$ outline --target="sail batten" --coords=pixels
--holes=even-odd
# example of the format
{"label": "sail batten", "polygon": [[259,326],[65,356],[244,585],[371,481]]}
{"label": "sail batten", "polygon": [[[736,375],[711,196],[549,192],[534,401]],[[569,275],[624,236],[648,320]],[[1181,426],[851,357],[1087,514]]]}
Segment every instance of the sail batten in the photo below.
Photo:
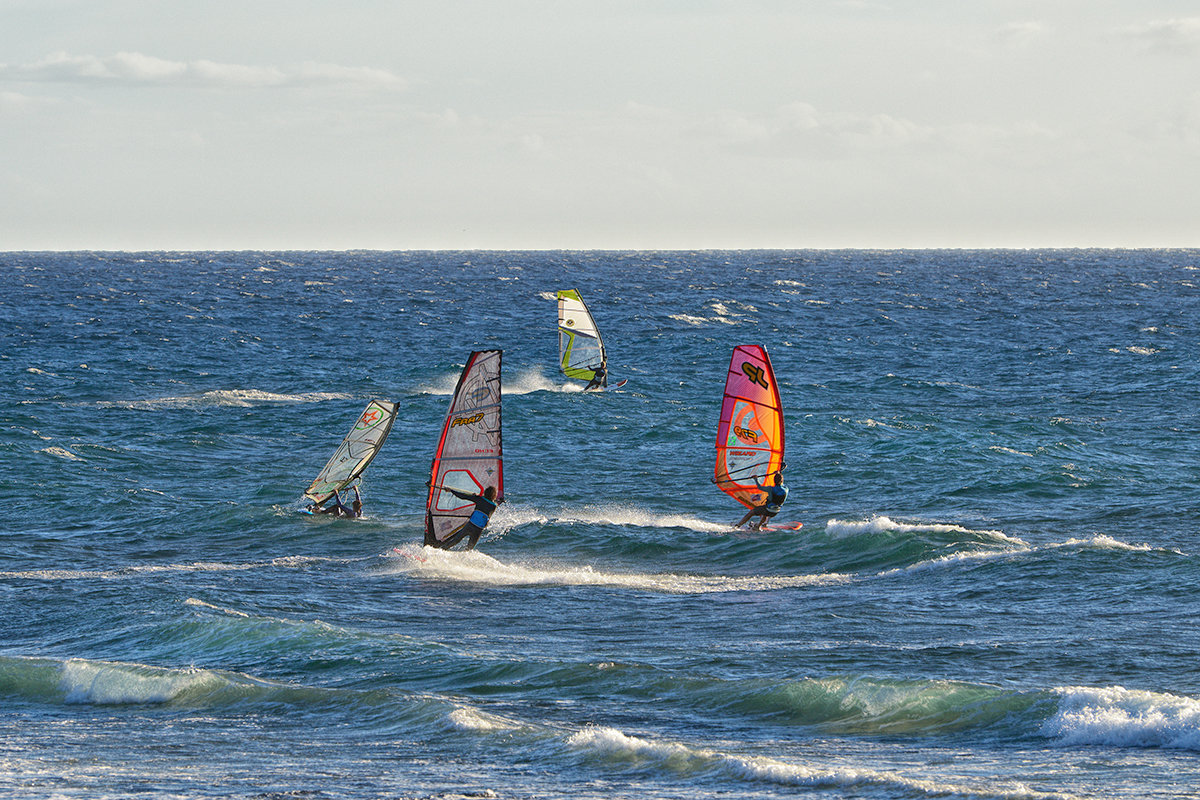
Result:
{"label": "sail batten", "polygon": [[784,452],[784,420],[778,387],[770,360],[764,348],[758,345],[741,345],[734,348],[727,373],[721,411],[717,431],[714,482],[725,492],[748,508],[754,508],[763,496],[758,484],[766,484],[769,476],[782,469]]}
{"label": "sail batten", "polygon": [[576,289],[558,291],[558,322],[561,369],[567,377],[588,381],[594,379],[596,367],[606,367],[606,354],[603,343],[593,318]]}
{"label": "sail batten", "polygon": [[385,401],[372,400],[368,405],[328,462],[305,492],[305,496],[318,505],[322,504],[335,494],[359,478],[372,461],[387,438],[397,413],[397,404]]}
{"label": "sail batten", "polygon": [[501,350],[473,351],[467,361],[452,397],[432,465],[426,515],[425,543],[442,542],[469,518],[475,505],[439,487],[452,488],[466,494],[480,494],[489,486],[495,486],[498,496],[503,496],[503,470],[501,416]]}

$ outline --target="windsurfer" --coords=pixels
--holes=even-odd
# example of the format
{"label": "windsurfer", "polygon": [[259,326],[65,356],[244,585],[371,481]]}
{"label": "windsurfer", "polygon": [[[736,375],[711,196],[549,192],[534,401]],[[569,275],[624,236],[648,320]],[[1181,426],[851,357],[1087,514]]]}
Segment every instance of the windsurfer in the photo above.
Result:
{"label": "windsurfer", "polygon": [[591,380],[585,387],[584,391],[600,388],[607,387],[607,375],[605,365],[602,364],[591,368],[594,372],[594,376]]}
{"label": "windsurfer", "polygon": [[335,491],[332,498],[334,503],[327,507],[317,504],[310,506],[310,511],[315,514],[321,513],[332,514],[339,517],[358,518],[362,516],[362,503],[357,485],[352,487],[355,497],[350,508],[343,504],[339,494]]}
{"label": "windsurfer", "polygon": [[475,507],[468,521],[457,528],[445,539],[439,542],[427,529],[424,545],[446,549],[450,549],[464,538],[468,538],[466,550],[474,549],[493,512],[497,509],[498,504],[504,502],[504,498],[498,498],[495,486],[488,486],[481,495],[460,492],[452,488],[441,486],[432,486],[435,488],[447,491],[462,500],[475,503]]}
{"label": "windsurfer", "polygon": [[750,509],[746,514],[734,527],[739,528],[753,517],[758,516],[759,520],[751,525],[751,530],[761,530],[767,519],[775,516],[779,511],[788,494],[788,488],[782,485],[782,472],[776,472],[773,486],[766,487],[755,478],[755,483],[758,489],[766,493],[762,503]]}

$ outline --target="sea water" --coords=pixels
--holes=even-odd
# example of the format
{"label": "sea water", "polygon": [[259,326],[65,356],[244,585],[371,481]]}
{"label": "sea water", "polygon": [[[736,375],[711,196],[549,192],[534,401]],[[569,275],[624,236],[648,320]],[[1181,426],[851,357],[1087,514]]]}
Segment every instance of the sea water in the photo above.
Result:
{"label": "sea water", "polygon": [[[1036,251],[0,253],[0,608],[0,795],[8,797],[285,798],[1131,798],[1196,796],[1200,786],[1200,251]],[[421,548],[426,479],[454,384],[470,350],[503,348],[505,503],[473,553]],[[746,342],[766,346],[783,392],[790,496],[780,519],[805,523],[800,532],[731,531],[744,510],[712,485],[715,429],[731,348]],[[305,517],[301,495],[372,397],[399,403],[398,421],[362,485],[366,517],[352,521]],[[556,290],[578,287],[605,338],[614,390],[588,394],[557,370]]]}

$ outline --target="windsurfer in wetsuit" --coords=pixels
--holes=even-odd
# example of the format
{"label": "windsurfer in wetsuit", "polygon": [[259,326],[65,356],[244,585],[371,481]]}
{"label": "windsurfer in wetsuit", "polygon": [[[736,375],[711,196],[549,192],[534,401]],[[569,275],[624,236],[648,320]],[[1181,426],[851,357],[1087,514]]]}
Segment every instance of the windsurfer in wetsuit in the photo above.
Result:
{"label": "windsurfer in wetsuit", "polygon": [[362,514],[362,504],[357,485],[352,487],[356,498],[352,502],[352,506],[348,507],[342,503],[339,494],[335,491],[333,495],[334,504],[325,508],[319,505],[310,506],[310,511],[314,514],[320,513],[349,518],[359,518]]}
{"label": "windsurfer in wetsuit", "polygon": [[592,368],[594,372],[594,376],[590,382],[586,385],[584,391],[600,388],[607,387],[607,375],[605,365],[602,364]]}
{"label": "windsurfer in wetsuit", "polygon": [[734,527],[739,528],[754,516],[758,516],[759,520],[751,525],[752,530],[761,530],[767,519],[775,516],[779,511],[788,494],[788,488],[782,485],[782,472],[776,472],[773,486],[766,487],[755,478],[755,483],[758,488],[766,493],[763,503],[750,509],[746,514]]}
{"label": "windsurfer in wetsuit", "polygon": [[425,545],[446,549],[450,549],[464,538],[468,538],[467,550],[473,550],[499,503],[505,502],[503,498],[497,499],[496,487],[488,486],[481,495],[465,493],[443,486],[432,486],[435,488],[447,491],[462,500],[475,503],[475,508],[467,522],[455,529],[446,539],[439,542],[427,531]]}

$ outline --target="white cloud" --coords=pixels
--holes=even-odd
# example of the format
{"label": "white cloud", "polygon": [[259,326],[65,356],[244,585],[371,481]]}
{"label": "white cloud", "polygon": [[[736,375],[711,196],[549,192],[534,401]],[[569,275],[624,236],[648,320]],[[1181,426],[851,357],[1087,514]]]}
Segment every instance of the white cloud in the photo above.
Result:
{"label": "white cloud", "polygon": [[1141,25],[1127,28],[1122,32],[1129,37],[1140,42],[1153,52],[1176,53],[1190,53],[1200,51],[1200,17],[1191,17],[1156,21]]}
{"label": "white cloud", "polygon": [[1046,33],[1047,29],[1043,23],[1036,21],[1013,22],[1001,27],[996,34],[998,39],[1005,44],[1020,46],[1029,44]]}
{"label": "white cloud", "polygon": [[793,103],[777,110],[775,114],[765,116],[725,115],[718,128],[728,137],[735,150],[763,156],[793,158],[843,158],[857,154],[926,145],[935,138],[935,130],[906,119],[886,114],[863,114],[821,111],[806,103]]}
{"label": "white cloud", "polygon": [[26,111],[31,109],[46,102],[42,100],[29,97],[20,93],[5,91],[0,91],[0,113],[14,113]]}
{"label": "white cloud", "polygon": [[186,86],[210,88],[259,88],[325,85],[352,85],[391,89],[405,89],[408,82],[388,70],[311,62],[286,67],[233,64],[206,60],[174,61],[134,52],[122,52],[106,57],[58,52],[36,62],[18,65],[0,64],[0,79],[33,81],[135,85]]}

